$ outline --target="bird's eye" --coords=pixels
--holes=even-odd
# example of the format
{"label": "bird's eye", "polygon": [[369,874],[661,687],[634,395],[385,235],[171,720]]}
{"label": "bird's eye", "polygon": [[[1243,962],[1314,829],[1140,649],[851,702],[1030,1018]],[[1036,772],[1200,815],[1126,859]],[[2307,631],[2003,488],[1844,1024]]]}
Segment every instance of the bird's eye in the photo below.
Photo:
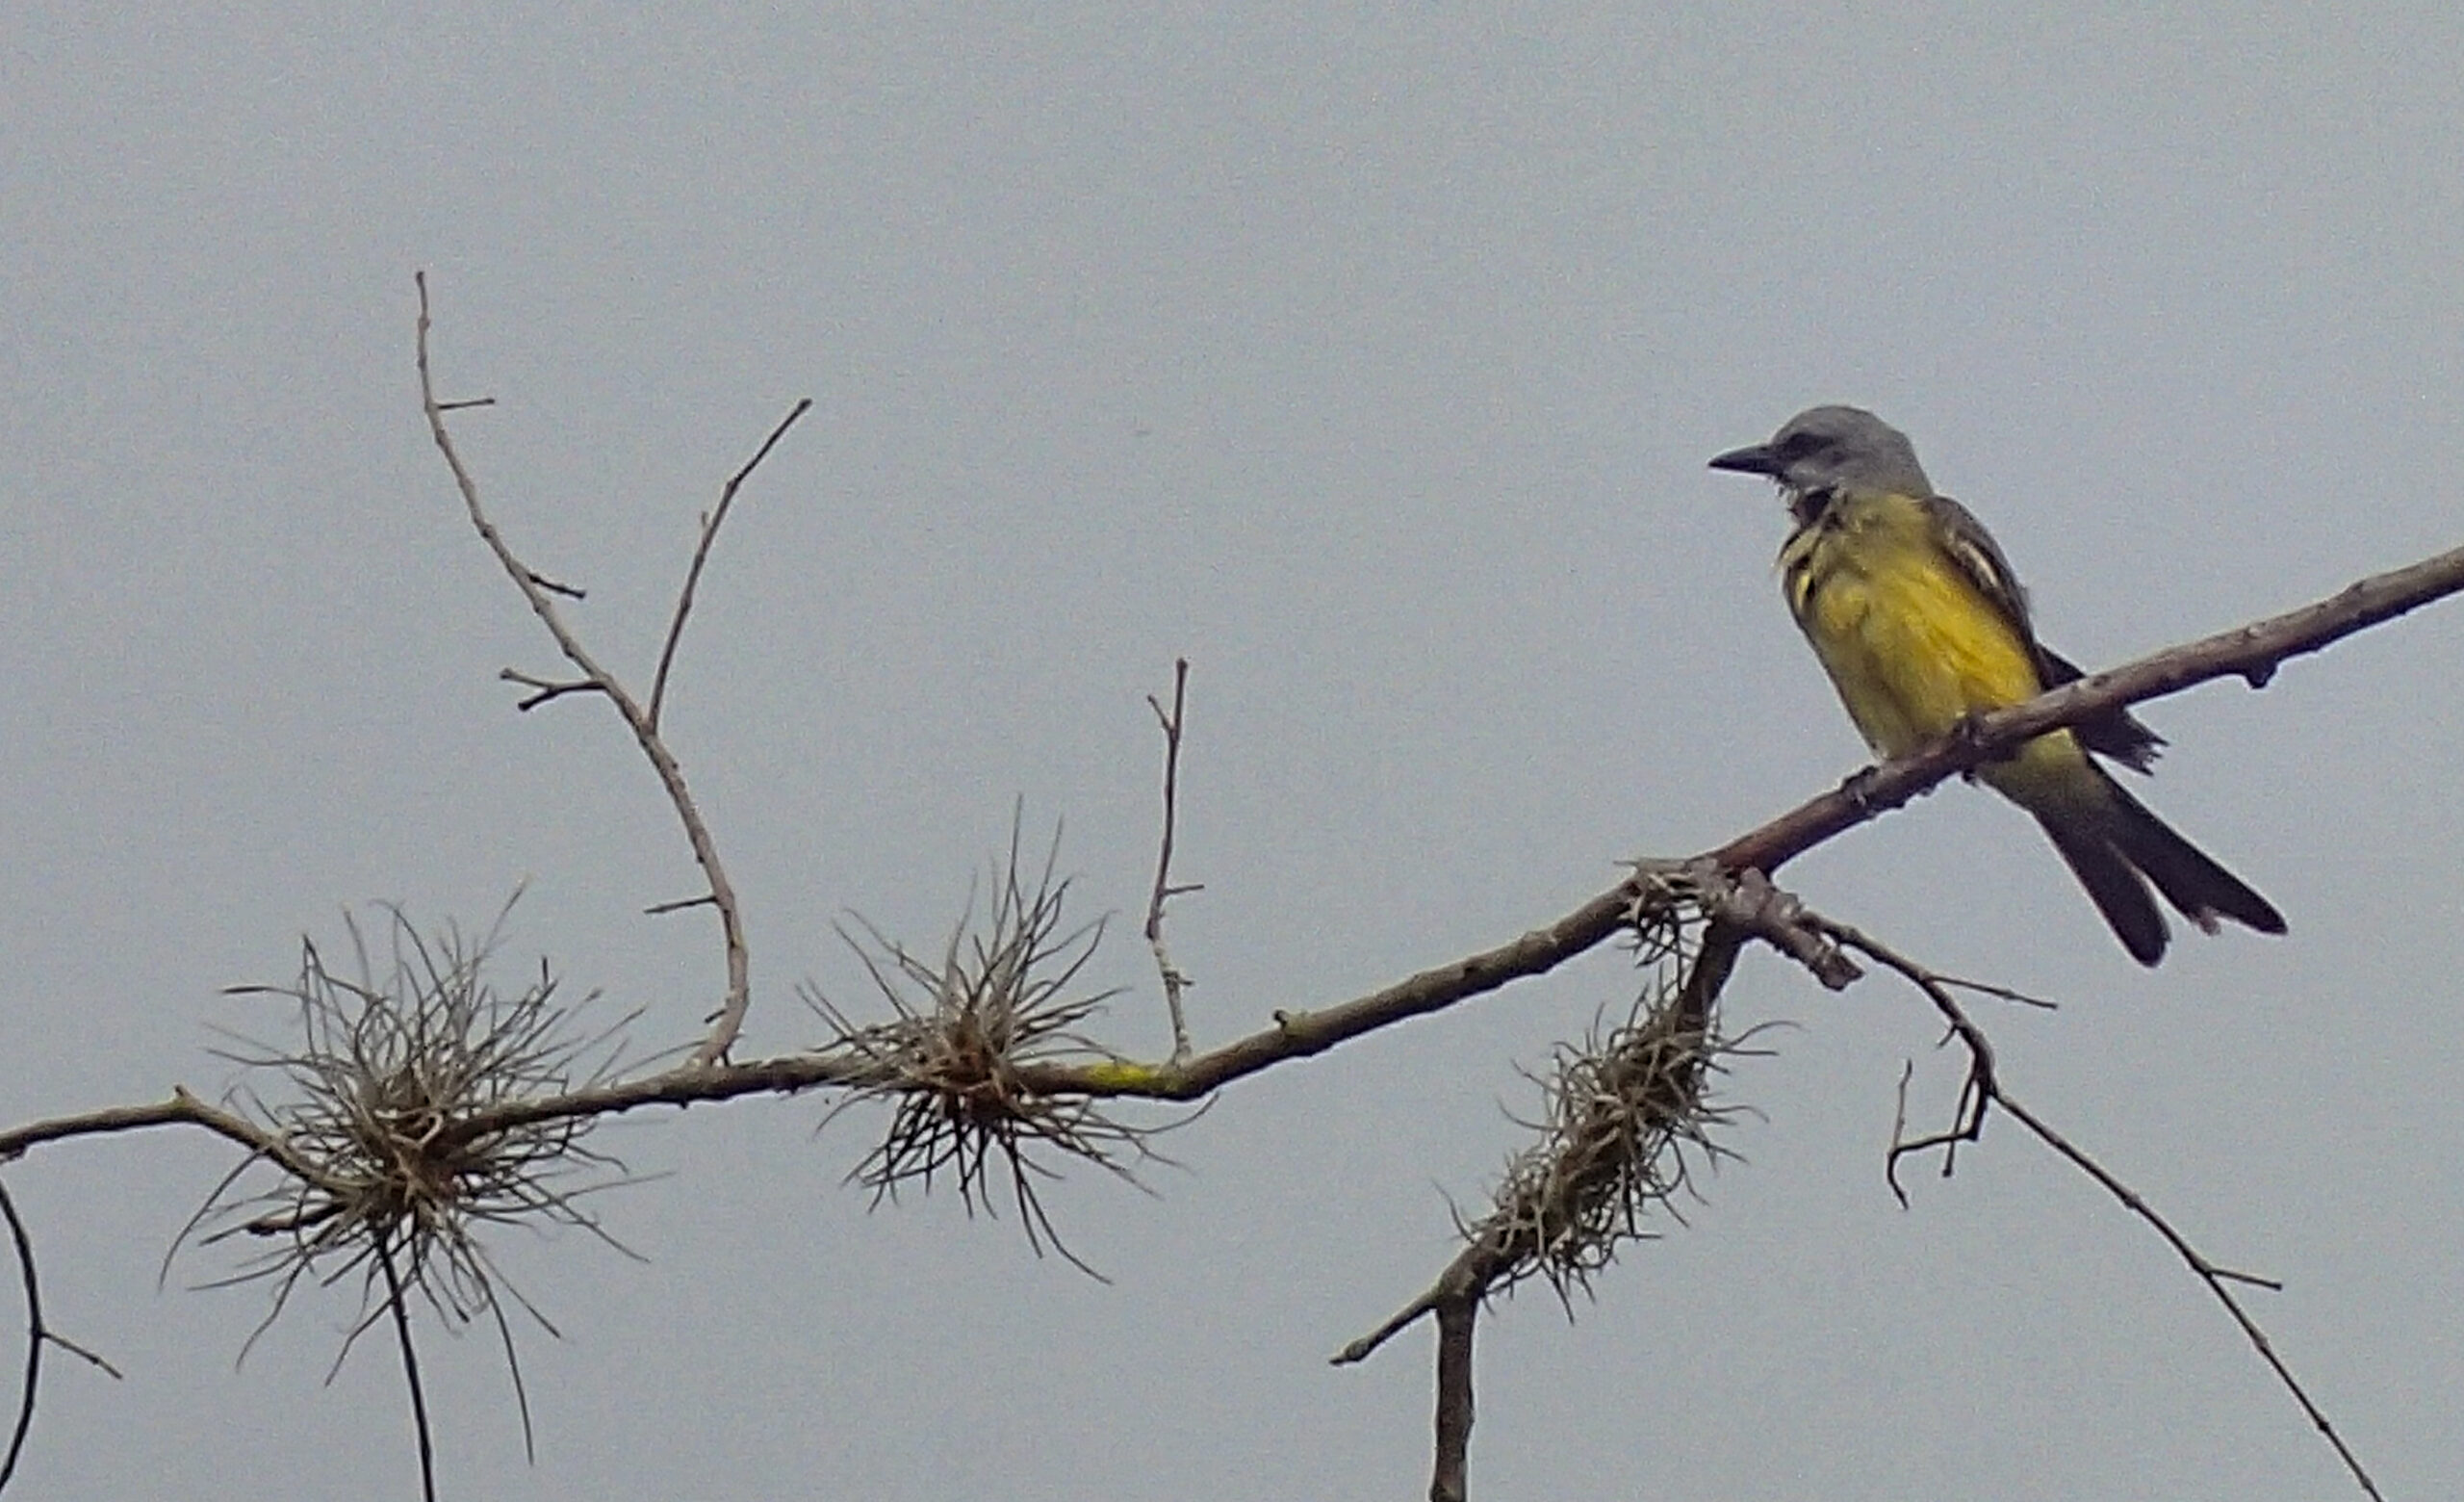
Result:
{"label": "bird's eye", "polygon": [[1786,436],[1775,446],[1775,456],[1784,463],[1791,462],[1807,457],[1824,446],[1824,440],[1816,434],[1801,431]]}

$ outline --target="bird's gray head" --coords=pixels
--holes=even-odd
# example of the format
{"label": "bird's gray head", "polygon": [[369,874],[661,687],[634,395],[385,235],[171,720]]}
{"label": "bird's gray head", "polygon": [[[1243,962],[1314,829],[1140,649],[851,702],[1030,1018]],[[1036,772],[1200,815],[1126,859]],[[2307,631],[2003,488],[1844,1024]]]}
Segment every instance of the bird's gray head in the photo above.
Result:
{"label": "bird's gray head", "polygon": [[1839,490],[1927,497],[1935,494],[1908,438],[1870,412],[1846,405],[1821,405],[1803,411],[1784,425],[1768,443],[1724,453],[1708,461],[1711,468],[1773,477],[1793,498]]}

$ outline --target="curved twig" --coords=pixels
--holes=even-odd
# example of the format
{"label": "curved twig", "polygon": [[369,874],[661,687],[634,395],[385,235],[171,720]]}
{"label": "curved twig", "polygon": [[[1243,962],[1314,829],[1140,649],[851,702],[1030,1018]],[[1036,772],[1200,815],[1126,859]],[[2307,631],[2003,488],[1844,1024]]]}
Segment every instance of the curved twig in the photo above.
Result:
{"label": "curved twig", "polygon": [[2377,1502],[2384,1500],[2368,1470],[2234,1293],[2232,1283],[2280,1291],[2277,1281],[2225,1267],[2209,1258],[2140,1193],[2006,1092],[1996,1073],[1989,1041],[1952,994],[1955,983],[1850,926],[1813,919],[1831,936],[1900,974],[1924,995],[1969,1051],[1971,1063],[1949,1130],[1911,1141],[1895,1141],[1888,1155],[1890,1185],[1904,1206],[1908,1202],[1894,1176],[1901,1157],[1939,1146],[1944,1150],[1946,1178],[1958,1143],[1977,1140],[1989,1108],[1997,1108],[2085,1175],[2161,1237],[2222,1305],[2244,1335],[2329,1446],[2364,1494]]}
{"label": "curved twig", "polygon": [[236,1113],[208,1103],[182,1087],[175,1087],[170,1100],[143,1105],[111,1107],[33,1122],[0,1132],[0,1162],[12,1161],[31,1149],[51,1142],[168,1126],[192,1126],[205,1128],[281,1167],[286,1172],[312,1184],[323,1184],[323,1177],[277,1135]]}
{"label": "curved twig", "polygon": [[[749,1006],[749,957],[738,900],[722,864],[712,835],[687,789],[679,762],[661,738],[654,711],[643,707],[610,671],[600,664],[563,619],[552,595],[560,592],[516,556],[485,510],[475,479],[454,447],[445,420],[449,405],[436,397],[429,357],[431,320],[424,272],[414,275],[418,290],[417,366],[424,409],[433,440],[449,467],[474,527],[570,663],[617,710],[651,764],[680,819],[721,921],[727,977],[726,996],[704,1041],[692,1053],[686,1068],[706,1068],[722,1060],[740,1034]],[[686,588],[697,576],[720,513],[713,513]],[[548,685],[528,703],[536,705],[573,688]],[[672,653],[689,598],[680,608],[662,662]],[[768,443],[731,483],[732,489],[771,448]],[[804,410],[802,405],[773,432],[772,444]]]}
{"label": "curved twig", "polygon": [[647,720],[652,732],[657,732],[673,662],[703,574],[717,534],[743,482],[759,466],[789,429],[814,405],[811,398],[804,398],[783,418],[757,451],[726,482],[716,507],[702,519],[700,537],[680,594],[658,660],[647,711]]}
{"label": "curved twig", "polygon": [[394,1261],[390,1240],[379,1233],[373,1247],[386,1287],[386,1303],[397,1335],[413,1412],[416,1441],[422,1476],[424,1502],[436,1502],[434,1460],[430,1420],[406,1307],[405,1289]]}
{"label": "curved twig", "polygon": [[46,1333],[42,1315],[36,1261],[29,1233],[6,1185],[0,1183],[0,1215],[5,1217],[18,1263],[27,1308],[27,1350],[23,1371],[21,1399],[5,1459],[0,1461],[0,1491],[4,1491],[15,1473],[34,1420]]}

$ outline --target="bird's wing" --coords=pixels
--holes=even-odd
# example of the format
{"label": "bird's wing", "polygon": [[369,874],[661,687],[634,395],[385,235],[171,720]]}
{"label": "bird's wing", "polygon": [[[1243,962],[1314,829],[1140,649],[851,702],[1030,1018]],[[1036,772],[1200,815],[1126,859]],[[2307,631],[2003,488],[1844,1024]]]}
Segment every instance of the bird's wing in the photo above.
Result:
{"label": "bird's wing", "polygon": [[1945,556],[1954,561],[1985,599],[1998,610],[2024,640],[2035,645],[2025,592],[1986,527],[1959,502],[1938,495],[1923,502],[1936,540]]}
{"label": "bird's wing", "polygon": [[[1938,544],[1987,600],[2010,621],[2036,657],[2041,686],[2047,690],[2081,679],[2086,673],[2074,663],[2035,638],[2025,593],[1989,532],[1972,513],[1954,500],[1937,496],[1925,503]],[[2143,773],[2150,770],[2165,739],[2124,708],[2101,714],[2073,726],[2073,733],[2088,749]]]}

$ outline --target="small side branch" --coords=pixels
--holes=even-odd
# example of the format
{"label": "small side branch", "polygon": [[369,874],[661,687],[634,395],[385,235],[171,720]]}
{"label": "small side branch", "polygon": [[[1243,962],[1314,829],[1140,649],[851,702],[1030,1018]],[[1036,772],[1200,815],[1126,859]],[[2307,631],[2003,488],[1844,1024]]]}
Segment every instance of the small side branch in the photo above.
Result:
{"label": "small side branch", "polygon": [[2235,1294],[2233,1284],[2281,1291],[2279,1282],[2221,1266],[2210,1259],[2138,1193],[2017,1101],[1996,1090],[1994,1098],[2001,1108],[2050,1148],[2093,1179],[2128,1210],[2156,1231],[2214,1295],[2306,1417],[2327,1442],[2362,1492],[2375,1502],[2383,1502],[2383,1495],[2355,1453],[2276,1351],[2267,1334]]}
{"label": "small side branch", "polygon": [[42,1351],[47,1338],[41,1306],[36,1260],[29,1233],[7,1187],[0,1183],[0,1215],[5,1217],[19,1268],[27,1310],[27,1350],[21,1380],[21,1400],[5,1459],[0,1462],[0,1491],[4,1491],[16,1471],[34,1419],[40,1376]]}
{"label": "small side branch", "polygon": [[1171,707],[1168,712],[1152,694],[1146,700],[1155,714],[1165,739],[1162,827],[1157,869],[1142,931],[1157,966],[1168,1007],[1173,1042],[1170,1063],[1178,1067],[1191,1057],[1192,1046],[1184,1009],[1184,994],[1191,981],[1172,960],[1164,938],[1166,908],[1171,898],[1203,890],[1202,884],[1172,885],[1169,876],[1176,834],[1177,776],[1185,721],[1185,699],[1190,664],[1186,658],[1177,659]]}
{"label": "small side branch", "polygon": [[431,1423],[408,1314],[406,1291],[394,1258],[391,1241],[381,1233],[375,1239],[373,1249],[380,1267],[386,1290],[384,1306],[395,1333],[412,1412],[423,1490],[423,1502],[437,1502]]}
{"label": "small side branch", "polygon": [[1990,1044],[1953,993],[1958,989],[1983,989],[1939,974],[1851,927],[1816,919],[1839,944],[1858,950],[1903,976],[1923,993],[1969,1054],[1970,1066],[1948,1129],[1919,1139],[1895,1141],[1887,1157],[1886,1178],[1904,1206],[1909,1202],[1896,1178],[1898,1162],[1909,1154],[1942,1149],[1946,1178],[1959,1144],[1978,1140],[1989,1110],[1997,1108],[2099,1186],[2134,1216],[2153,1230],[2216,1298],[2367,1497],[2379,1502],[2384,1498],[2361,1461],[2273,1347],[2269,1336],[2236,1295],[2236,1286],[2281,1291],[2277,1281],[2226,1267],[2208,1256],[2136,1190],[2008,1093],[1996,1072]]}
{"label": "small side branch", "polygon": [[753,455],[725,483],[718,505],[702,518],[699,540],[685,577],[658,660],[647,712],[648,724],[654,733],[659,725],[672,665],[694,601],[696,590],[716,537],[742,485],[790,429],[814,405],[811,398],[801,399],[774,428]]}
{"label": "small side branch", "polygon": [[[659,779],[709,887],[710,903],[720,918],[727,979],[725,997],[703,1042],[694,1049],[685,1068],[704,1069],[723,1060],[740,1034],[750,1003],[749,955],[739,903],[720,859],[714,840],[684,781],[680,765],[658,730],[656,707],[644,707],[609,669],[599,663],[561,616],[554,596],[567,593],[518,557],[485,510],[475,479],[452,442],[445,417],[455,404],[439,401],[430,365],[431,316],[424,272],[415,274],[419,302],[416,335],[416,360],[423,405],[434,442],[449,468],[473,526],[578,676],[578,681],[550,681],[516,675],[513,680],[535,689],[522,707],[533,708],[568,693],[589,690],[603,694],[625,721]],[[806,401],[782,422],[755,456],[730,480],[719,508],[705,520],[702,538],[662,654],[655,692],[664,692],[668,667],[690,606],[691,594],[729,503],[740,484],[809,405]]]}

